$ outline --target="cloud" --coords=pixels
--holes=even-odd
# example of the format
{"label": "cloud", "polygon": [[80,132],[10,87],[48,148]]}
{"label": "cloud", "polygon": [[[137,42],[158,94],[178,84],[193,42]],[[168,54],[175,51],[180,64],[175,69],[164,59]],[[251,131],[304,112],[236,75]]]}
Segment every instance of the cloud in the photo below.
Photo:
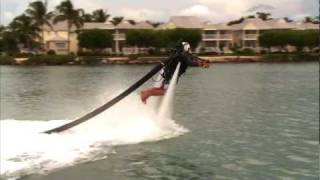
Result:
{"label": "cloud", "polygon": [[179,15],[186,15],[197,16],[207,18],[205,17],[210,17],[214,15],[214,13],[210,11],[208,7],[203,5],[195,5],[193,6],[188,8],[180,11],[178,14]]}
{"label": "cloud", "polygon": [[254,15],[258,11],[271,13],[273,17],[277,18],[284,17],[289,17],[296,20],[300,20],[307,16],[316,16],[318,4],[315,3],[315,1],[291,0],[267,0],[269,1],[261,0],[199,0],[194,0],[196,4],[181,10],[176,14],[181,15],[193,15],[208,19],[215,23],[227,22],[228,21],[238,19],[243,16]]}
{"label": "cloud", "polygon": [[261,12],[273,10],[275,9],[273,6],[265,4],[259,4],[257,5],[252,7],[247,10],[247,12],[254,12],[261,11]]}
{"label": "cloud", "polygon": [[140,9],[126,8],[121,8],[118,14],[125,17],[127,19],[132,19],[140,21],[146,20],[157,21],[162,21],[170,16],[170,15],[162,11],[153,10],[145,8]]}
{"label": "cloud", "polygon": [[[207,18],[214,22],[225,22],[231,20],[237,19],[243,16],[254,14],[254,10],[258,11],[267,11],[272,13],[273,17],[285,17],[287,16],[291,18],[298,19],[305,16],[314,16],[318,15],[318,9],[319,5],[317,0],[162,0],[161,2],[157,2],[150,0],[108,0],[110,1],[102,0],[72,0],[72,1],[76,8],[83,8],[86,12],[90,12],[96,9],[108,9],[112,16],[124,16],[130,19],[144,20],[148,19],[156,21],[167,21],[171,15],[194,15]],[[8,24],[14,16],[21,14],[27,7],[28,3],[35,0],[1,0],[2,4],[1,15],[4,24]],[[63,0],[48,0],[49,4],[49,9],[52,10]],[[251,9],[253,12],[246,12]]]}
{"label": "cloud", "polygon": [[[213,2],[216,0],[211,1],[205,0],[201,0],[201,2],[205,2],[208,4],[200,4],[194,5],[185,9],[180,10],[177,14],[178,15],[188,15],[197,16],[210,21],[217,23],[224,22],[228,21],[232,19],[239,18],[242,14],[242,12],[238,10],[234,12],[234,7],[230,5],[232,4],[230,3],[221,3],[221,1],[219,1]],[[245,9],[244,6],[243,9]]]}

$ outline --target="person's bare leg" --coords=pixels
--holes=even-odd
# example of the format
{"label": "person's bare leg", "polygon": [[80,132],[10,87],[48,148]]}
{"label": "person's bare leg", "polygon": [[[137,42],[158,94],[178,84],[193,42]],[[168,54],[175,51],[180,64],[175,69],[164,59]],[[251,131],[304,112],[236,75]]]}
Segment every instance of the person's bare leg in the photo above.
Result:
{"label": "person's bare leg", "polygon": [[165,94],[166,90],[162,87],[158,88],[153,88],[145,90],[141,92],[141,98],[142,102],[146,104],[147,99],[151,96],[163,96]]}

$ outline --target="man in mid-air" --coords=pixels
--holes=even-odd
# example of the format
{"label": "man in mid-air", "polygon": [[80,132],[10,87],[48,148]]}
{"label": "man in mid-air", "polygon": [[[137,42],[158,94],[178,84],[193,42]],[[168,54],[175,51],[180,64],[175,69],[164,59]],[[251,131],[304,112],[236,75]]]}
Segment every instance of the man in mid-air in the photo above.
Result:
{"label": "man in mid-air", "polygon": [[188,66],[209,68],[209,62],[206,60],[201,59],[191,54],[191,48],[189,43],[187,42],[182,42],[181,45],[182,48],[179,48],[178,51],[180,51],[179,55],[170,62],[165,66],[162,75],[163,79],[160,87],[156,87],[145,90],[141,92],[141,99],[143,103],[146,103],[147,99],[151,96],[162,96],[164,95],[173,75],[177,65],[178,65],[179,61],[181,64],[179,72],[178,77],[185,73]]}

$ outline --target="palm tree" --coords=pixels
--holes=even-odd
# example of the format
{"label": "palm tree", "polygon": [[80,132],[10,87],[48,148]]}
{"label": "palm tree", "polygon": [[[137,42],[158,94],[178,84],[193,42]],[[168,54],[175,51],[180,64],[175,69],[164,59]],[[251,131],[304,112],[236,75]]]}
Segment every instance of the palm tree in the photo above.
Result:
{"label": "palm tree", "polygon": [[40,38],[39,34],[40,30],[39,26],[36,23],[32,18],[24,14],[23,14],[13,19],[15,20],[13,20],[9,25],[9,30],[11,30],[16,36],[16,37],[19,41],[19,42],[23,43],[25,47],[26,47],[30,50],[35,44],[35,39]]}
{"label": "palm tree", "polygon": [[96,22],[104,22],[108,19],[110,15],[106,13],[108,12],[106,11],[105,11],[102,9],[98,9],[92,12],[93,21],[94,20]]}
{"label": "palm tree", "polygon": [[116,26],[117,25],[121,23],[124,18],[125,17],[113,17],[113,19],[111,21],[112,24]]}
{"label": "palm tree", "polygon": [[85,12],[82,16],[83,21],[86,22],[92,22],[93,20],[93,18],[91,14],[86,13]]}
{"label": "palm tree", "polygon": [[46,1],[44,4],[42,1],[35,1],[29,4],[29,7],[26,11],[27,15],[29,15],[41,29],[42,33],[41,41],[43,44],[43,45],[45,44],[44,39],[44,26],[46,25],[50,27],[52,30],[52,26],[49,21],[52,16],[52,13],[48,13],[47,9],[47,5]]}
{"label": "palm tree", "polygon": [[164,23],[160,22],[154,22],[147,20],[146,22],[151,25],[155,28],[156,28],[162,24]]}
{"label": "palm tree", "polygon": [[64,0],[66,1],[62,1],[61,4],[56,7],[57,14],[56,15],[53,21],[54,25],[55,24],[62,21],[67,21],[68,37],[68,53],[70,49],[70,32],[71,28],[73,25],[78,29],[83,26],[83,19],[81,18],[84,13],[82,9],[74,9],[72,2],[69,0]]}
{"label": "palm tree", "polygon": [[258,12],[256,13],[258,17],[259,18],[265,21],[271,18],[268,17],[272,15],[270,13]]}
{"label": "palm tree", "polygon": [[291,18],[285,17],[284,16],[284,20],[287,22],[293,22],[293,20],[289,19]]}
{"label": "palm tree", "polygon": [[130,20],[132,19],[128,20],[127,21],[132,25],[136,25],[136,21],[134,20]]}
{"label": "palm tree", "polygon": [[304,18],[304,22],[309,23],[313,23],[313,21],[314,21],[312,17],[308,16]]}

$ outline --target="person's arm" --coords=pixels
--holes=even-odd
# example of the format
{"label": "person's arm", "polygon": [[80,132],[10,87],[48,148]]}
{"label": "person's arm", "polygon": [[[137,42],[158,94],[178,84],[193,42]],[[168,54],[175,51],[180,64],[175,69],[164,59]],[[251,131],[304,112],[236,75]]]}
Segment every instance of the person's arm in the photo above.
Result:
{"label": "person's arm", "polygon": [[210,62],[209,61],[198,57],[192,54],[190,54],[192,61],[196,62],[197,64],[197,66],[207,68],[210,66]]}

